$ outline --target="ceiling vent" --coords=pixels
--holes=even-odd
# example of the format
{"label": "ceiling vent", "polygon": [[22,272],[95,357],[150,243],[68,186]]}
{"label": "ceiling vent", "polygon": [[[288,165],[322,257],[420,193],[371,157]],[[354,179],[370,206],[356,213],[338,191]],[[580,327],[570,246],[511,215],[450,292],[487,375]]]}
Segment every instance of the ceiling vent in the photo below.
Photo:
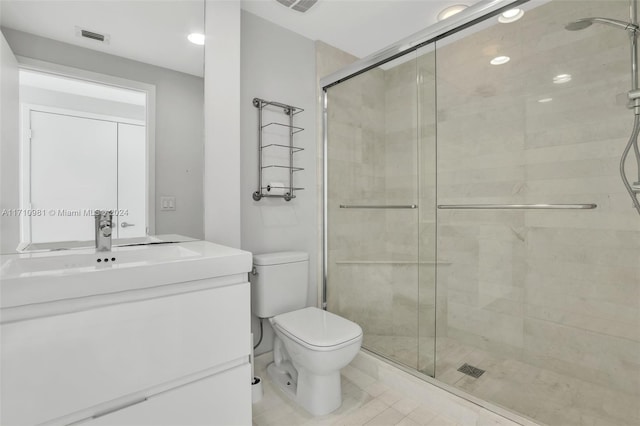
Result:
{"label": "ceiling vent", "polygon": [[105,44],[109,44],[110,40],[110,35],[106,34],[103,34],[88,30],[80,28],[81,27],[75,27],[76,36],[79,37],[93,40]]}
{"label": "ceiling vent", "polygon": [[309,10],[312,6],[316,4],[318,0],[275,0],[286,7],[303,13]]}

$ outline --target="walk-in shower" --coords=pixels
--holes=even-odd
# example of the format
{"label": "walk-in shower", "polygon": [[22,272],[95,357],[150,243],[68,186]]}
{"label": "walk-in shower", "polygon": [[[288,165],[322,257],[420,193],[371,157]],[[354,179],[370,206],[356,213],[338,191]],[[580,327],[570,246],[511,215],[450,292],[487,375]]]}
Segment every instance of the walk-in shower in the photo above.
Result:
{"label": "walk-in shower", "polygon": [[[632,200],[634,207],[640,215],[640,202],[637,197],[640,192],[640,149],[638,145],[638,137],[640,133],[640,92],[638,88],[638,32],[640,29],[638,25],[637,14],[637,0],[630,0],[630,22],[626,22],[615,19],[595,17],[587,18],[583,18],[569,23],[564,27],[570,31],[578,31],[590,27],[593,23],[608,25],[628,32],[630,41],[631,89],[628,93],[628,97],[630,102],[630,107],[634,112],[634,121],[632,133],[627,144],[624,149],[622,154],[619,168],[621,177],[624,185]],[[626,163],[629,152],[633,148],[635,156],[637,179],[632,185],[627,177],[626,168]]]}
{"label": "walk-in shower", "polygon": [[[629,38],[634,46],[637,28],[627,0],[562,0],[519,2],[492,0],[479,3],[454,17],[322,79],[324,110],[324,300],[326,308],[362,325],[365,349],[419,376],[475,400],[551,425],[640,425],[640,219],[629,201],[629,193],[637,201],[631,167],[639,132],[636,59],[632,54],[632,86],[629,92]],[[497,15],[518,5],[525,15],[513,23],[499,23]],[[636,114],[635,129],[630,140],[628,105]],[[629,178],[624,186],[619,183],[621,168]]]}

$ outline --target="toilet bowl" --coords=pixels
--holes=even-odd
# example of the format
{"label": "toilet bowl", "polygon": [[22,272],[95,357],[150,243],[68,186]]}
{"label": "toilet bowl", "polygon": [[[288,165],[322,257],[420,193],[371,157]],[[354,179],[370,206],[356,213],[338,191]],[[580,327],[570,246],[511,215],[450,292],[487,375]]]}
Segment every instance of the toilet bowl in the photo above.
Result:
{"label": "toilet bowl", "polygon": [[254,272],[251,276],[252,292],[252,312],[261,319],[268,319],[274,330],[274,362],[267,367],[269,378],[291,398],[313,415],[325,415],[339,408],[342,402],[340,371],[354,359],[362,344],[362,330],[359,325],[332,313],[313,307],[306,307],[308,279],[308,254],[300,252],[282,252],[254,256]]}
{"label": "toilet bowl", "polygon": [[267,368],[271,378],[303,407],[312,414],[317,416],[327,414],[339,408],[342,401],[340,371],[354,359],[360,349],[362,341],[362,329],[356,324],[329,312],[312,307],[302,309],[279,315],[270,319],[276,335],[274,342],[274,363]]}

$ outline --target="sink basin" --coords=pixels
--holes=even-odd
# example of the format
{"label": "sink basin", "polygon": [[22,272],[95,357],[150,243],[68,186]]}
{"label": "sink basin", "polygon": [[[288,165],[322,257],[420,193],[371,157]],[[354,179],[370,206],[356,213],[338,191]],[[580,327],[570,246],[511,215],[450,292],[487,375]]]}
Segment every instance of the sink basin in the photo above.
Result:
{"label": "sink basin", "polygon": [[94,249],[85,249],[5,255],[0,256],[0,279],[1,283],[0,304],[1,309],[28,305],[135,290],[246,273],[251,270],[251,253],[203,241],[188,241],[176,243],[115,247],[109,252],[98,252]]}
{"label": "sink basin", "polygon": [[76,274],[110,268],[126,268],[152,262],[178,261],[201,255],[198,251],[175,244],[176,245],[153,246],[139,246],[123,248],[116,247],[110,252],[94,252],[88,253],[66,252],[40,253],[9,259],[2,263],[1,270],[2,279],[40,276]]}

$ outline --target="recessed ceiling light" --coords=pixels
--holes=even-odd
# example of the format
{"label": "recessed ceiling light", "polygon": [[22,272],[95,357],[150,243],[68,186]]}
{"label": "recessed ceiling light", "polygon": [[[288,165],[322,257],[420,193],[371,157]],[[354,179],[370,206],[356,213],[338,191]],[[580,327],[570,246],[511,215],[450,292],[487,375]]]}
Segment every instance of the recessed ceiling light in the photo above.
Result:
{"label": "recessed ceiling light", "polygon": [[569,74],[560,74],[554,77],[553,78],[553,83],[556,84],[563,84],[568,82],[572,80],[572,76]]}
{"label": "recessed ceiling light", "polygon": [[499,56],[494,58],[489,62],[493,65],[500,65],[505,64],[510,61],[510,57],[506,56]]}
{"label": "recessed ceiling light", "polygon": [[468,6],[461,4],[457,5],[455,5],[448,7],[444,9],[438,14],[437,18],[438,22],[446,19],[466,9]]}
{"label": "recessed ceiling light", "polygon": [[536,102],[543,103],[547,103],[552,101],[554,99],[552,98],[544,98],[540,99]]}
{"label": "recessed ceiling light", "polygon": [[520,19],[524,15],[524,11],[521,9],[517,8],[513,8],[508,10],[504,12],[498,17],[498,21],[502,23],[511,23],[516,21]]}
{"label": "recessed ceiling light", "polygon": [[187,38],[190,42],[197,45],[204,45],[205,43],[205,35],[200,33],[190,33]]}

